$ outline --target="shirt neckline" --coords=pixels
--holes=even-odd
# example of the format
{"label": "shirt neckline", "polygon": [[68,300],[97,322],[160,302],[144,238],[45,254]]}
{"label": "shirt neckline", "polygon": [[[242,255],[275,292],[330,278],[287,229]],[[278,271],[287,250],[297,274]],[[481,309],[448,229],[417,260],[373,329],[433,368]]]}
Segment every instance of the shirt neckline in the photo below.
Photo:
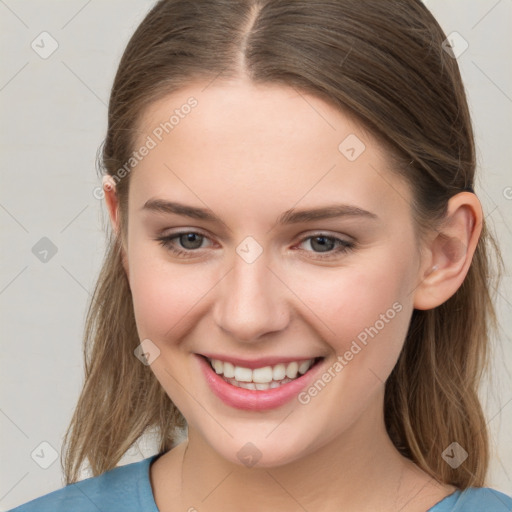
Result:
{"label": "shirt neckline", "polygon": [[455,504],[458,499],[461,492],[458,488],[456,490],[442,499],[426,511],[427,512],[437,512],[437,511],[441,512],[438,507]]}
{"label": "shirt neckline", "polygon": [[154,510],[149,512],[160,512],[156,504],[155,498],[151,484],[150,474],[151,464],[158,458],[166,452],[163,453],[159,453],[145,459],[146,463],[143,468],[143,473],[144,477],[139,488],[140,492],[140,496],[141,503],[139,504],[143,507],[147,507],[147,503],[150,503]]}
{"label": "shirt neckline", "polygon": [[[165,453],[156,454],[145,459],[144,477],[142,480],[140,488],[142,500],[141,506],[146,506],[146,502],[150,502],[154,510],[150,512],[160,512],[157,506],[151,484],[150,473],[151,465],[154,461]],[[427,512],[437,512],[439,506],[453,505],[459,497],[461,491],[457,488],[453,493],[449,494],[426,511]]]}

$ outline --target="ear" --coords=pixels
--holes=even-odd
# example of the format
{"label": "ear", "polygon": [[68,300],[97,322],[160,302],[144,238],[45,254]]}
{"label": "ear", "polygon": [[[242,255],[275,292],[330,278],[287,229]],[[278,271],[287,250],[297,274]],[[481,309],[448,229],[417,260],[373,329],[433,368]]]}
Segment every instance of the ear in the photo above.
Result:
{"label": "ear", "polygon": [[[122,239],[121,234],[121,227],[119,211],[119,204],[116,189],[116,184],[111,175],[105,175],[103,178],[103,189],[105,196],[105,201],[109,215],[111,226],[115,234]],[[128,277],[129,275],[129,271],[128,262],[124,245],[122,243],[122,264]]]}
{"label": "ear", "polygon": [[482,230],[483,214],[480,202],[475,194],[468,192],[461,192],[449,199],[445,220],[441,226],[433,235],[424,250],[425,256],[422,263],[419,276],[420,283],[414,291],[414,308],[422,310],[433,309],[448,300],[461,286],[467,274]]}

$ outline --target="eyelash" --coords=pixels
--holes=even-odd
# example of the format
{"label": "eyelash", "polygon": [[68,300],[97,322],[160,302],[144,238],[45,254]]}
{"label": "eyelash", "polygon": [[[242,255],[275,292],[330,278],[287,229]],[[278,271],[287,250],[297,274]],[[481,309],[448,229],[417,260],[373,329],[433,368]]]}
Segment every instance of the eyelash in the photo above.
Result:
{"label": "eyelash", "polygon": [[[308,236],[300,240],[300,244],[310,239],[317,238],[324,238],[335,241],[338,245],[338,248],[331,251],[325,255],[321,253],[314,253],[318,255],[316,259],[324,260],[331,259],[339,255],[347,253],[353,250],[356,244],[336,237],[330,236],[325,233],[320,232]],[[165,236],[155,238],[163,247],[175,255],[181,257],[193,257],[191,253],[199,251],[201,249],[180,249],[175,247],[172,242],[174,239],[178,239],[181,235],[194,234],[204,238],[208,238],[207,236],[199,232],[193,231],[184,231]]]}

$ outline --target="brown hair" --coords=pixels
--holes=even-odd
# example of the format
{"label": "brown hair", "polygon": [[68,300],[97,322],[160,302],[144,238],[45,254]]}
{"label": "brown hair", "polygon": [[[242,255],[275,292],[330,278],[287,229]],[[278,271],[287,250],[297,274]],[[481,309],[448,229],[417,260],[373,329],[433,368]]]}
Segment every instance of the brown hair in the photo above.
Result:
{"label": "brown hair", "polygon": [[[118,237],[111,233],[107,252],[88,312],[84,338],[85,383],[64,441],[68,449],[63,465],[67,484],[77,481],[81,465],[88,459],[94,477],[114,467],[130,446],[151,427],[159,433],[160,453],[172,448],[175,427],[186,426],[185,420],[148,367],[140,363],[133,351],[139,344],[130,289],[121,261],[121,250],[126,236],[127,202],[130,174],[120,180],[117,171],[129,161],[136,140],[138,123],[150,104],[194,81],[246,76],[255,83],[291,86],[320,98],[351,114],[384,145],[393,161],[393,170],[409,182],[413,195],[412,211],[420,234],[442,221],[449,197],[474,185],[475,151],[471,121],[457,61],[441,47],[446,35],[420,0],[381,1],[376,0],[161,0],[152,8],[133,35],[123,55],[111,90],[107,134],[103,146],[101,168],[116,178],[122,230]],[[385,419],[388,432],[397,449],[435,479],[462,488],[484,485],[489,459],[488,436],[484,416],[477,393],[482,373],[488,362],[489,332],[497,324],[491,296],[490,249],[494,249],[498,265],[502,261],[497,247],[485,224],[465,282],[449,300],[431,311],[414,310],[403,350],[385,386]],[[453,470],[440,455],[455,440],[468,452],[467,461]]]}

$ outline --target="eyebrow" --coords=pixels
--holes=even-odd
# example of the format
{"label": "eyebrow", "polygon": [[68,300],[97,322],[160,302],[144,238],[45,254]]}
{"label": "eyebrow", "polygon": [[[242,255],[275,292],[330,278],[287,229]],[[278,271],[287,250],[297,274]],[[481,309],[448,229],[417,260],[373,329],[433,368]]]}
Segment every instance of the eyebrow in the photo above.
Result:
{"label": "eyebrow", "polygon": [[[376,214],[352,205],[338,204],[333,204],[322,207],[298,210],[293,208],[282,213],[277,219],[276,224],[283,225],[342,217],[361,217],[371,219],[378,219]],[[141,209],[160,213],[175,214],[195,219],[220,223],[224,223],[211,209],[195,207],[179,203],[156,198],[147,200]]]}

